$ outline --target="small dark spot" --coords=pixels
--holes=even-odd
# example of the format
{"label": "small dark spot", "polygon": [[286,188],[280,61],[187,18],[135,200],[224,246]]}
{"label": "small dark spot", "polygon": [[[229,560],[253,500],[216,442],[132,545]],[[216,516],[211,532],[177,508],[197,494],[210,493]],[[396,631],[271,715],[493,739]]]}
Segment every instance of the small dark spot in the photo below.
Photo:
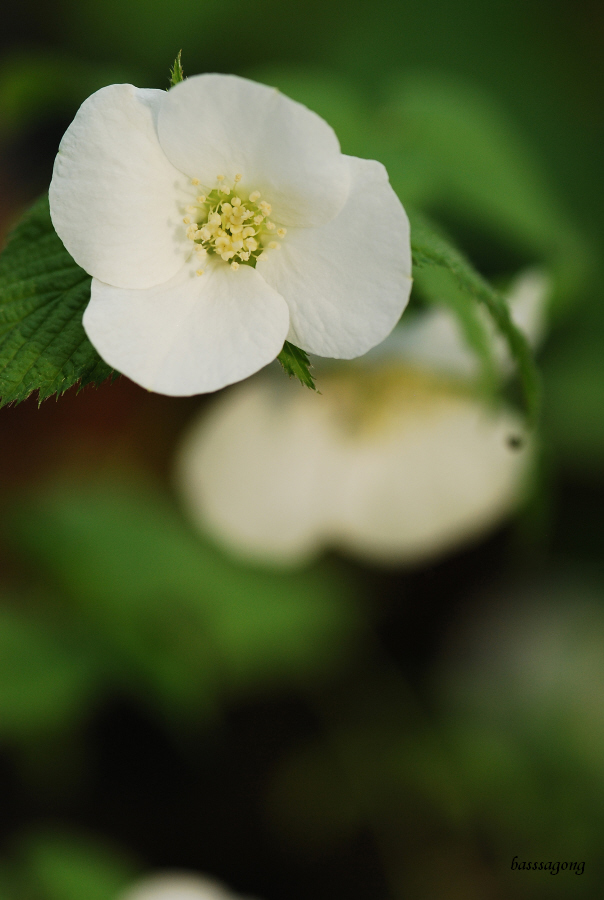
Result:
{"label": "small dark spot", "polygon": [[524,444],[523,438],[519,435],[509,435],[507,438],[507,444],[510,449],[514,450],[518,450],[522,448]]}

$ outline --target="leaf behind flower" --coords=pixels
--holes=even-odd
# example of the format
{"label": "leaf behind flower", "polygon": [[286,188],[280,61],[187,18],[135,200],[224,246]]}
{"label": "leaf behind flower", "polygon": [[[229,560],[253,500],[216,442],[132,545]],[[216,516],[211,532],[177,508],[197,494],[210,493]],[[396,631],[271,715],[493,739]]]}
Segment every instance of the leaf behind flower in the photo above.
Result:
{"label": "leaf behind flower", "polygon": [[90,299],[91,277],[74,262],[54,230],[50,217],[48,200],[46,196],[38,200],[14,230],[0,259],[0,406],[24,400],[37,390],[40,402],[54,394],[60,395],[78,382],[81,387],[90,383],[98,385],[113,374],[112,369],[103,362],[85,334],[82,323],[82,315]]}

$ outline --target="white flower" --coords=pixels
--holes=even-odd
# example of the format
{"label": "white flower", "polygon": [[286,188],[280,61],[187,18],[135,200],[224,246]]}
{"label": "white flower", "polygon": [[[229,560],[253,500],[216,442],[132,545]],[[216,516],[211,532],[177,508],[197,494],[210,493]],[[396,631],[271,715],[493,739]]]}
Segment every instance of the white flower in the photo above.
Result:
{"label": "white flower", "polygon": [[[446,376],[434,365],[434,353],[444,335],[443,352],[448,368],[458,373],[466,368],[472,356],[456,333],[456,321],[443,309],[429,312],[409,325],[415,339],[405,348],[405,325],[360,365],[336,368],[322,375],[320,397],[301,390],[296,384],[271,379],[270,372],[228,393],[193,424],[182,445],[177,464],[177,482],[192,519],[241,556],[283,565],[303,563],[326,546],[342,548],[362,557],[383,563],[416,563],[442,554],[494,527],[519,501],[533,450],[519,417],[507,408],[491,408],[473,394],[466,381]],[[526,306],[543,304],[544,282],[530,274],[516,285],[511,305],[519,319]],[[530,278],[535,292],[526,299]]]}
{"label": "white flower", "polygon": [[147,388],[170,395],[188,395],[215,390],[255,373],[277,356],[286,339],[313,354],[343,358],[359,356],[383,340],[396,324],[407,302],[412,283],[408,219],[380,163],[342,155],[334,132],[319,116],[271,88],[234,76],[210,74],[191,77],[168,91],[138,89],[125,83],[104,88],[86,99],[60,144],[50,189],[52,223],[71,255],[93,277],[90,302],[84,314],[84,328],[105,362]]}
{"label": "white flower", "polygon": [[166,873],[148,877],[138,883],[124,893],[120,895],[119,900],[237,900],[237,898],[218,882],[201,876],[185,873]]}

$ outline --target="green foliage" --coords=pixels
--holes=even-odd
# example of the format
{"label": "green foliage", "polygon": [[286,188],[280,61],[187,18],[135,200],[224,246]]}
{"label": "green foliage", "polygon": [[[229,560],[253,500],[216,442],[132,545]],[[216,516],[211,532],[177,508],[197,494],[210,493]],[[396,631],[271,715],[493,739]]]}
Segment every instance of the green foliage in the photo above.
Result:
{"label": "green foliage", "polygon": [[184,80],[184,75],[181,58],[182,54],[182,50],[179,50],[178,54],[170,71],[170,86],[174,86]]}
{"label": "green foliage", "polygon": [[305,351],[286,341],[281,352],[278,357],[279,362],[289,377],[295,377],[299,380],[301,384],[316,391],[317,390],[313,376],[310,371],[311,364]]}
{"label": "green foliage", "polygon": [[136,875],[136,870],[118,855],[103,846],[82,838],[51,834],[41,834],[28,838],[21,851],[26,884],[39,900],[115,900]]}
{"label": "green foliage", "polygon": [[531,261],[537,260],[554,273],[555,301],[563,304],[578,293],[590,266],[588,250],[582,237],[560,207],[540,165],[523,139],[491,97],[475,86],[460,80],[433,75],[411,76],[392,85],[381,118],[386,139],[381,148],[393,185],[404,201],[423,208],[438,208],[498,238],[515,253]]}
{"label": "green foliage", "polygon": [[234,563],[190,532],[163,497],[147,486],[128,484],[118,479],[92,484],[63,484],[7,513],[7,527],[21,551],[62,590],[80,627],[95,635],[109,675],[173,717],[188,709],[209,710],[232,691],[250,691],[261,685],[296,683],[335,667],[348,648],[359,618],[348,581],[333,566],[323,565],[291,575]]}
{"label": "green foliage", "polygon": [[20,610],[16,604],[5,604],[0,607],[0,736],[11,738],[21,738],[62,727],[85,707],[97,679],[97,661],[94,656],[77,636],[49,621],[35,617],[32,610],[29,615]]}
{"label": "green foliage", "polygon": [[12,234],[0,260],[0,405],[25,400],[33,391],[38,391],[40,402],[54,394],[60,395],[74,385],[98,384],[112,375],[112,370],[102,361],[85,334],[82,324],[82,314],[90,298],[90,277],[71,258],[53,229],[49,211],[48,200],[45,196],[37,202]]}
{"label": "green foliage", "polygon": [[450,273],[454,278],[469,303],[479,302],[483,303],[491,315],[496,325],[508,343],[511,354],[517,364],[522,384],[526,408],[529,420],[534,424],[538,416],[540,403],[540,384],[539,375],[527,340],[513,322],[506,302],[472,266],[456,248],[423,216],[413,212],[410,217],[412,226],[411,235],[414,266],[419,269],[426,266],[438,266]]}
{"label": "green foliage", "polygon": [[10,137],[27,128],[30,124],[48,120],[50,116],[72,116],[80,104],[92,93],[108,84],[122,82],[129,79],[131,73],[124,66],[101,65],[73,57],[45,52],[37,47],[36,52],[16,52],[4,56],[3,61],[0,65],[0,139]]}

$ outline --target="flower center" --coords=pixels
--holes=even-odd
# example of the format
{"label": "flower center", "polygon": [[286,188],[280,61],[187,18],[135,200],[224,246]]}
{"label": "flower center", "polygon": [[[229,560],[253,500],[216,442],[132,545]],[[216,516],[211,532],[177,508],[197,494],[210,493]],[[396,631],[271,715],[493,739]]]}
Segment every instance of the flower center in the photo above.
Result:
{"label": "flower center", "polygon": [[[208,255],[217,255],[235,270],[242,264],[253,266],[267,251],[280,249],[280,240],[286,235],[286,229],[279,227],[270,219],[271,205],[263,199],[258,191],[252,192],[246,199],[236,187],[242,176],[236,174],[234,186],[228,187],[224,182],[224,176],[218,175],[217,186],[207,194],[198,194],[194,203],[188,206],[183,221],[187,228],[187,238],[194,243],[196,256],[201,262]],[[192,184],[197,187],[199,179],[192,179]],[[197,275],[203,274],[203,269],[197,269]]]}

